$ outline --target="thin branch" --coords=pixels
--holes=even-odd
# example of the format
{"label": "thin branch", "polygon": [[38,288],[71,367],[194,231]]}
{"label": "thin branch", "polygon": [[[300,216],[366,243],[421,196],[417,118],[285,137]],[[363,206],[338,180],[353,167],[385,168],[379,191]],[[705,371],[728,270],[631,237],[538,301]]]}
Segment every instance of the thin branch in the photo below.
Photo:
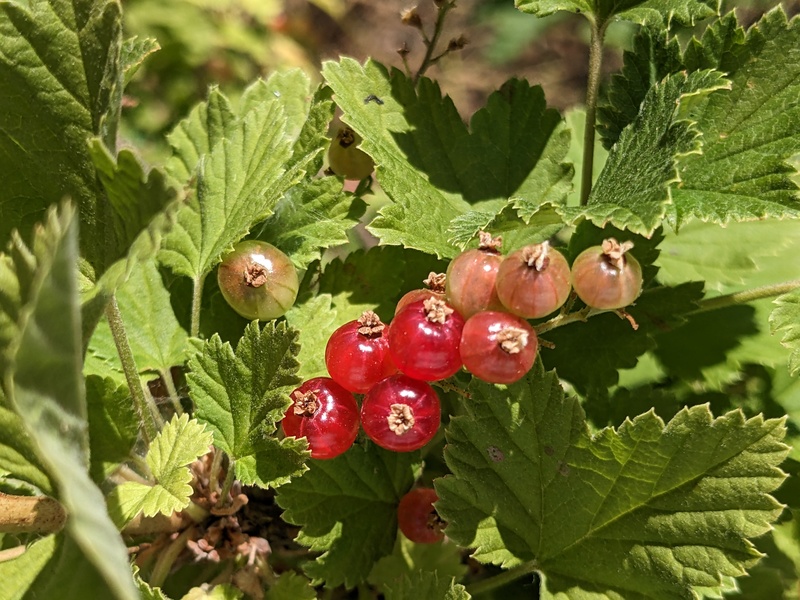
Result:
{"label": "thin branch", "polygon": [[603,41],[607,22],[598,22],[591,20],[591,35],[589,59],[589,68],[586,98],[586,117],[585,121],[580,200],[582,206],[586,206],[592,187],[595,137],[596,112],[601,74],[603,51]]}

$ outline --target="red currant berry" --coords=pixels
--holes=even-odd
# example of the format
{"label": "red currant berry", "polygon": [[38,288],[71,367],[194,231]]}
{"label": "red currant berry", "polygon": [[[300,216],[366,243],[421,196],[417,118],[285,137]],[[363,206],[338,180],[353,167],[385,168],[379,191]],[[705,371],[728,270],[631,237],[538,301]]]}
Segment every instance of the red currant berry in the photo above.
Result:
{"label": "red currant berry", "polygon": [[633,256],[627,253],[634,245],[629,241],[619,243],[614,237],[603,241],[602,246],[595,246],[583,251],[575,260],[572,267],[572,284],[578,296],[589,306],[600,309],[619,309],[629,305],[641,294],[642,284],[642,272],[640,264]]}
{"label": "red currant berry", "polygon": [[439,398],[429,384],[398,373],[375,385],[364,398],[361,409],[362,426],[366,434],[377,444],[386,449],[399,452],[413,451],[422,447],[434,437],[441,420]]}
{"label": "red currant berry", "polygon": [[328,152],[328,160],[331,171],[349,180],[361,180],[369,177],[374,168],[374,163],[371,157],[361,150],[358,146],[363,139],[347,125],[337,129],[336,135],[332,142]]}
{"label": "red currant berry", "polygon": [[291,393],[293,403],[286,412],[282,421],[284,433],[288,436],[307,438],[312,458],[319,459],[330,459],[342,454],[351,447],[358,433],[359,425],[359,410],[353,395],[333,380],[325,377],[309,379]]}
{"label": "red currant berry", "polygon": [[446,277],[445,273],[439,273],[431,272],[428,277],[424,282],[427,287],[424,289],[418,289],[412,290],[407,293],[398,301],[395,311],[395,316],[409,305],[414,302],[427,299],[431,297],[445,301]]}
{"label": "red currant berry", "polygon": [[473,316],[466,321],[463,331],[460,347],[461,356],[465,367],[476,376],[485,381],[492,383],[508,384],[517,381],[529,371],[533,364],[538,348],[538,342],[536,334],[530,325],[524,320],[514,315],[502,312],[484,311]]}
{"label": "red currant berry", "polygon": [[541,244],[526,246],[509,255],[503,262],[498,271],[496,283],[498,295],[505,308],[511,312],[526,319],[541,318],[560,308],[566,301],[571,290],[569,265],[561,253],[551,247],[547,241]]}
{"label": "red currant berry", "polygon": [[493,238],[486,232],[481,230],[479,248],[465,251],[451,261],[448,267],[446,283],[446,294],[448,302],[466,319],[481,311],[488,310],[502,310],[502,306],[495,287],[495,281],[503,258],[499,251],[501,237]]}
{"label": "red currant berry", "polygon": [[444,301],[432,298],[412,303],[395,317],[390,327],[388,336],[390,355],[400,371],[413,378],[425,381],[434,381],[450,377],[460,369],[462,363],[459,353],[459,343],[464,322],[463,318]]}
{"label": "red currant berry", "polygon": [[299,283],[296,271],[289,257],[271,244],[257,240],[247,240],[236,245],[233,251],[225,255],[218,269],[218,282],[221,293],[230,306],[239,314],[248,319],[270,320],[282,316],[293,304],[297,295]]}
{"label": "red currant berry", "polygon": [[386,327],[381,321],[377,314],[372,311],[365,311],[358,320],[351,321],[340,327],[329,338],[325,352],[325,361],[328,372],[332,378],[350,392],[364,394],[375,384],[398,371],[389,354]]}
{"label": "red currant berry", "polygon": [[410,540],[416,543],[435,543],[443,539],[444,535],[442,531],[444,524],[432,504],[437,501],[438,497],[434,489],[428,488],[417,488],[411,490],[401,498],[398,507],[398,526],[402,533]]}

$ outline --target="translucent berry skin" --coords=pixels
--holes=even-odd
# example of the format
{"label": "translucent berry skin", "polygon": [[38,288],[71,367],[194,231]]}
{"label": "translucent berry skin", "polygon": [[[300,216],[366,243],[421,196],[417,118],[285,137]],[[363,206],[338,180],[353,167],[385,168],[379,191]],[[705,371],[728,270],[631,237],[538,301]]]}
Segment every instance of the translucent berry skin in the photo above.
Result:
{"label": "translucent berry skin", "polygon": [[413,303],[427,299],[431,297],[442,300],[446,299],[444,293],[438,292],[428,289],[417,289],[407,292],[398,302],[395,309],[395,315],[399,314],[399,313]]}
{"label": "translucent berry skin", "polygon": [[238,314],[247,319],[271,320],[280,317],[293,305],[297,295],[299,284],[297,273],[289,257],[271,244],[257,240],[247,240],[236,245],[233,251],[224,256],[217,273],[219,288],[226,301]]}
{"label": "translucent berry skin", "polygon": [[361,150],[358,146],[362,140],[361,136],[345,125],[338,129],[329,149],[328,154],[329,166],[334,173],[350,180],[361,180],[369,177],[374,169],[374,163],[371,157]]}
{"label": "translucent berry skin", "polygon": [[510,384],[522,378],[532,367],[538,348],[538,339],[532,327],[523,319],[505,312],[486,311],[476,314],[467,320],[463,329],[460,350],[464,366],[478,378],[491,383]]}
{"label": "translucent berry skin", "polygon": [[427,544],[435,543],[443,539],[442,523],[433,505],[438,499],[435,490],[430,488],[414,488],[402,497],[398,506],[398,526],[402,533],[413,542]]}
{"label": "translucent berry skin", "polygon": [[[376,444],[391,451],[404,452],[416,450],[422,447],[434,437],[440,424],[441,414],[439,398],[429,384],[398,373],[386,379],[374,386],[363,399],[361,410],[361,420],[364,431]],[[399,407],[408,407],[413,421],[405,420],[406,427],[399,427],[390,422],[391,417],[401,418],[409,414]]]}
{"label": "translucent berry skin", "polygon": [[504,260],[498,271],[496,285],[499,298],[505,309],[526,319],[534,319],[544,317],[561,307],[566,301],[571,290],[570,267],[563,255],[555,249],[548,247],[546,257],[540,270],[534,265],[529,265],[528,256],[534,246],[528,246],[515,251]]}
{"label": "translucent berry skin", "polygon": [[338,328],[329,338],[325,352],[325,361],[329,376],[350,392],[364,394],[374,385],[383,379],[398,371],[389,353],[387,331],[386,329],[376,335],[366,335],[358,331],[364,327],[358,320],[353,320]]}
{"label": "translucent berry skin", "polygon": [[642,285],[642,271],[638,260],[627,252],[621,257],[622,268],[616,267],[603,250],[602,246],[594,246],[582,252],[575,260],[572,267],[572,285],[576,293],[585,304],[598,309],[609,310],[623,308],[630,305],[641,293]]}
{"label": "translucent berry skin", "polygon": [[464,320],[456,311],[446,316],[444,323],[433,322],[428,318],[424,300],[411,303],[395,317],[389,329],[388,339],[391,357],[400,371],[413,378],[425,381],[435,381],[452,376],[460,369],[462,364],[459,352],[459,347]]}
{"label": "translucent berry skin", "polygon": [[449,303],[466,319],[481,311],[488,310],[502,310],[503,306],[498,296],[495,284],[499,268],[503,260],[503,256],[497,251],[482,249],[471,249],[462,253],[451,261],[447,269],[446,290],[446,296]]}
{"label": "translucent berry skin", "polygon": [[[284,432],[287,436],[306,437],[311,451],[312,459],[330,459],[340,455],[350,448],[355,440],[359,429],[359,410],[353,395],[330,378],[320,377],[308,380],[291,393],[293,403],[286,412],[282,424]],[[311,416],[297,415],[295,409],[296,405],[295,396],[298,391],[302,395],[312,391],[319,405]]]}

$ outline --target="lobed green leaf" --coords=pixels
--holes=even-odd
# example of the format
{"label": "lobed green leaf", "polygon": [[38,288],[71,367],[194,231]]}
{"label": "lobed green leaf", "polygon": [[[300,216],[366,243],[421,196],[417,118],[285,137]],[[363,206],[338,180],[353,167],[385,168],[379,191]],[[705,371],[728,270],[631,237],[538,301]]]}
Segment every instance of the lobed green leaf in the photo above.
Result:
{"label": "lobed green leaf", "polygon": [[283,517],[287,522],[303,526],[296,540],[313,551],[323,553],[314,561],[306,564],[305,569],[316,585],[324,581],[326,586],[335,587],[343,584],[350,589],[366,579],[377,560],[391,553],[397,530],[397,505],[401,496],[410,488],[417,475],[418,453],[396,453],[383,450],[370,444],[366,447],[356,444],[344,454],[331,460],[311,460],[307,473],[279,489],[276,501],[285,511]]}
{"label": "lobed green leaf", "polygon": [[772,334],[783,333],[782,344],[791,350],[789,361],[789,373],[794,376],[800,373],[800,288],[780,296],[773,302],[777,306],[770,315],[770,326]]}
{"label": "lobed green leaf", "polygon": [[685,25],[692,25],[695,21],[718,14],[719,2],[715,0],[564,0],[515,0],[515,5],[519,10],[542,17],[561,11],[567,11],[586,15],[602,24],[615,17],[655,26],[669,25],[673,20]]}
{"label": "lobed green leaf", "polygon": [[128,387],[112,378],[102,378],[92,374],[85,380],[90,449],[90,473],[95,482],[99,484],[121,463],[128,458],[138,437],[139,429],[138,416],[135,411]]}
{"label": "lobed green leaf", "polygon": [[617,429],[606,428],[590,436],[578,400],[565,397],[554,372],[545,372],[539,362],[524,380],[503,389],[474,380],[463,416],[453,417],[447,430],[446,460],[453,474],[436,481],[438,511],[448,523],[446,534],[461,545],[475,548],[474,558],[508,568],[534,560],[545,576],[546,595],[567,598],[605,597],[630,599],[690,597],[694,586],[719,587],[724,576],[739,576],[761,556],[747,539],[766,533],[783,508],[770,494],[786,477],[777,467],[787,454],[784,421],[757,417],[748,420],[737,410],[714,419],[706,405],[682,410],[666,425],[652,411],[625,422]]}
{"label": "lobed green leaf", "polygon": [[291,403],[289,392],[301,382],[297,375],[298,333],[284,324],[266,323],[262,329],[256,321],[247,327],[235,351],[217,335],[203,343],[201,351],[190,358],[187,378],[191,397],[195,404],[195,416],[213,431],[215,446],[227,453],[235,465],[236,477],[246,485],[278,486],[303,473],[308,452],[305,441],[292,438],[279,439],[274,435],[279,421]]}
{"label": "lobed green leaf", "polygon": [[471,596],[462,585],[456,583],[452,578],[440,577],[437,572],[433,571],[420,570],[410,575],[406,575],[400,579],[393,585],[384,587],[385,596],[386,600],[469,600]]}

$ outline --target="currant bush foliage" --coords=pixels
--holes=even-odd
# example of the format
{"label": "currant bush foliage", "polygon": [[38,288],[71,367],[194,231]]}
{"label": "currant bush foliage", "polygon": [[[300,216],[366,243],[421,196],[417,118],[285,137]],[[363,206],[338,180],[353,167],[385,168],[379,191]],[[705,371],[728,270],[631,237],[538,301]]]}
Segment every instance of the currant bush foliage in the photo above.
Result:
{"label": "currant bush foliage", "polygon": [[[190,464],[214,446],[222,469],[245,486],[274,489],[284,524],[298,526],[297,544],[309,550],[295,565],[259,586],[267,599],[317,597],[315,586],[375,589],[389,598],[462,599],[481,592],[497,572],[543,598],[620,598],[757,597],[753,581],[776,597],[798,585],[797,479],[800,442],[800,300],[798,296],[800,237],[796,158],[800,150],[800,21],[774,9],[745,31],[732,13],[711,21],[700,36],[680,44],[675,29],[718,14],[714,0],[516,0],[518,9],[541,17],[563,10],[584,14],[598,34],[615,18],[641,24],[620,72],[609,79],[601,95],[597,176],[585,207],[574,203],[580,166],[579,112],[564,118],[548,104],[541,88],[519,79],[506,81],[466,123],[436,82],[379,64],[344,58],[323,64],[320,86],[298,68],[252,83],[238,98],[214,88],[167,137],[172,156],[152,168],[132,149],[116,147],[124,87],[159,49],[155,39],[122,38],[121,5],[114,0],[75,0],[70,3],[0,1],[0,245],[0,491],[54,497],[69,515],[62,530],[37,538],[0,536],[1,550],[27,544],[25,553],[0,563],[0,580],[9,598],[40,597],[168,598],[130,566],[119,529],[138,515],[171,515],[194,502]],[[324,350],[330,332],[370,309],[389,322],[398,299],[487,230],[504,235],[504,252],[551,238],[570,259],[609,236],[631,241],[644,273],[644,291],[625,313],[596,314],[576,301],[539,336],[547,344],[530,374],[510,387],[485,384],[462,372],[441,383],[444,439],[412,453],[388,453],[362,437],[346,454],[329,461],[310,460],[306,441],[283,437],[279,429],[292,389],[305,379],[325,375]],[[212,272],[222,255],[243,238],[263,239],[286,252],[305,275],[296,305],[277,323],[247,323],[222,303]],[[319,177],[336,106],[375,163],[375,181],[346,192],[339,177]],[[448,539],[428,546],[412,543],[396,530],[397,503],[414,485],[435,486]],[[379,244],[334,255],[326,251],[349,242],[360,220]],[[226,583],[208,591],[191,584],[184,597],[242,598],[242,590]],[[788,281],[776,299],[748,300],[747,289]],[[463,563],[467,549],[481,565],[476,576]],[[744,293],[744,305],[724,304],[729,293]],[[371,185],[387,197],[375,210]]]}

